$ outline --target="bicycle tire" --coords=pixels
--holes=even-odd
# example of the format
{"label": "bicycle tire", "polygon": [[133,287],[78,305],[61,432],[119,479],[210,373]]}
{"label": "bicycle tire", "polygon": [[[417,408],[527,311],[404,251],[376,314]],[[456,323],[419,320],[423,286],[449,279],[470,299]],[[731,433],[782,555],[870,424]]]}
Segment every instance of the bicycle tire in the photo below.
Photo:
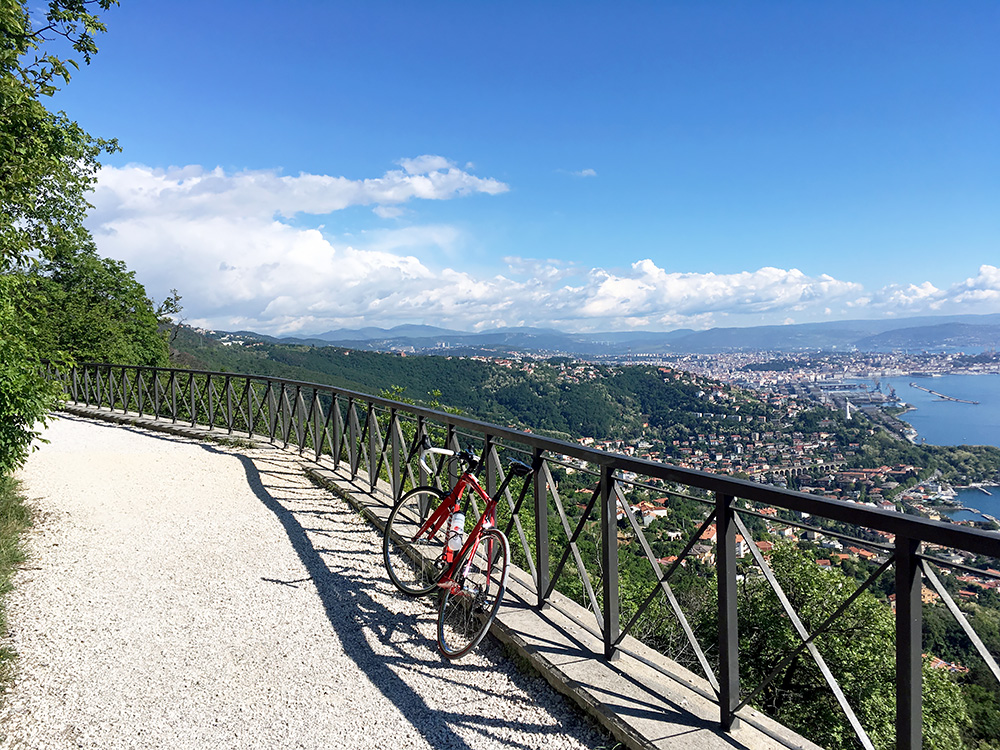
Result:
{"label": "bicycle tire", "polygon": [[448,659],[457,659],[467,654],[480,643],[494,621],[505,593],[510,559],[509,543],[504,533],[495,527],[483,531],[478,544],[466,550],[456,568],[455,585],[442,590],[439,601],[438,624],[438,644],[440,652]]}
{"label": "bicycle tire", "polygon": [[442,527],[437,533],[429,536],[425,533],[418,540],[414,538],[424,521],[438,508],[446,494],[434,487],[417,487],[404,494],[391,511],[386,523],[383,536],[383,557],[385,566],[391,581],[400,591],[411,596],[422,596],[433,592],[443,569],[439,562],[444,549],[446,528]]}

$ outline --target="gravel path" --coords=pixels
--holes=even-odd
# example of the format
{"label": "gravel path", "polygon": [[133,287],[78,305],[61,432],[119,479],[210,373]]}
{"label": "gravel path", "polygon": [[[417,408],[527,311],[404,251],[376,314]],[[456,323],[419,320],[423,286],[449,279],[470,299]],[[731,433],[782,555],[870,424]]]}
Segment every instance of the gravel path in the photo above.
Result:
{"label": "gravel path", "polygon": [[47,431],[51,443],[32,455],[20,476],[40,518],[29,538],[31,557],[9,600],[10,643],[20,655],[17,678],[0,709],[0,748],[421,748],[592,748],[611,745],[537,676],[519,672],[491,641],[457,664],[444,663],[434,648],[435,612],[428,600],[414,601],[395,593],[381,565],[379,536],[344,503],[310,484],[291,455],[275,449],[236,450],[65,416]]}

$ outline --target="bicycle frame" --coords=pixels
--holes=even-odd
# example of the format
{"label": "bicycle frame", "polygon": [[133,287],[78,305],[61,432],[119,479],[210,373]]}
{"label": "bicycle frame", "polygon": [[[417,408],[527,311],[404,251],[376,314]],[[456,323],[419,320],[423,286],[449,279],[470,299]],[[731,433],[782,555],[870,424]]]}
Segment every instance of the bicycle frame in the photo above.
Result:
{"label": "bicycle frame", "polygon": [[[451,583],[456,572],[455,566],[467,549],[471,547],[473,552],[468,558],[471,563],[483,529],[496,526],[496,508],[498,499],[509,481],[509,477],[493,498],[489,497],[473,473],[466,471],[460,477],[455,486],[435,511],[416,532],[411,541],[415,541],[426,532],[430,537],[437,533],[454,512],[461,510],[463,505],[463,495],[470,486],[486,505],[476,523],[459,550],[454,550],[446,546],[443,555],[444,561],[450,565],[439,581],[442,585]],[[468,499],[464,504],[468,505]]]}

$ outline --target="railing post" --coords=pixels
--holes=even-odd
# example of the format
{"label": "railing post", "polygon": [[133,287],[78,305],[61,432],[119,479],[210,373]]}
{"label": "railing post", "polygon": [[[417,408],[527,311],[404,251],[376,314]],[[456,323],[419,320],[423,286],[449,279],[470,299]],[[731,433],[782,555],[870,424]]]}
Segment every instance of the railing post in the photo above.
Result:
{"label": "railing post", "polygon": [[721,493],[716,493],[717,563],[719,674],[718,678],[720,689],[719,698],[721,726],[727,732],[738,726],[734,710],[739,703],[740,682],[739,677],[739,639],[738,632],[736,564],[736,534],[735,511],[732,506],[734,497]]}
{"label": "railing post", "polygon": [[158,368],[153,371],[153,385],[154,389],[153,398],[153,406],[156,418],[159,420],[161,408],[161,384],[159,378],[160,372]]}
{"label": "railing post", "polygon": [[[457,451],[459,448],[459,442],[457,432],[454,424],[447,424],[445,447]],[[459,462],[448,462],[447,467],[446,479],[449,488],[455,487],[457,483],[459,475]]]}
{"label": "railing post", "polygon": [[138,367],[136,371],[137,395],[138,399],[138,413],[140,417],[144,416],[144,371]]}
{"label": "railing post", "polygon": [[[288,392],[290,385],[286,383],[279,383],[280,393],[278,400],[281,429],[282,448],[287,448],[289,444],[289,440],[293,423],[292,415],[290,412],[291,404],[288,396]],[[287,404],[290,409],[285,409]]]}
{"label": "railing post", "polygon": [[233,432],[234,417],[233,412],[231,375],[225,375],[224,385],[226,393],[226,414],[227,434],[231,435]]}
{"label": "railing post", "polygon": [[370,490],[374,491],[377,485],[378,477],[378,461],[379,449],[377,443],[377,430],[376,423],[377,417],[374,404],[369,402],[367,410],[368,444],[369,442],[368,455],[368,470]]}
{"label": "railing post", "polygon": [[78,393],[78,377],[76,365],[71,368],[72,390],[72,394],[74,402],[79,402]]}
{"label": "railing post", "polygon": [[389,428],[391,435],[391,479],[393,502],[399,499],[402,494],[402,481],[400,455],[402,450],[402,445],[400,439],[400,427],[398,423],[398,414],[396,408],[390,409]]}
{"label": "railing post", "polygon": [[313,418],[313,436],[314,460],[318,462],[321,456],[322,450],[323,432],[323,415],[321,405],[321,397],[318,389],[312,388],[312,402],[310,408]]}
{"label": "railing post", "polygon": [[171,419],[173,424],[176,424],[178,411],[177,392],[177,374],[176,370],[171,370],[170,375],[170,387],[171,409]]}
{"label": "railing post", "polygon": [[307,418],[305,414],[304,402],[302,396],[302,387],[297,384],[295,392],[295,403],[293,410],[295,424],[296,440],[298,444],[299,454],[302,455],[305,449],[306,425]]}
{"label": "railing post", "polygon": [[212,376],[210,372],[206,376],[206,385],[205,385],[208,403],[208,418],[207,420],[209,428],[214,428],[215,424],[215,407],[214,390],[212,386]]}
{"label": "railing post", "polygon": [[895,539],[896,566],[895,571],[896,606],[896,747],[908,750],[920,750],[922,742],[922,580],[917,555],[920,550],[920,541],[897,535]]}
{"label": "railing post", "polygon": [[486,470],[486,493],[492,497],[496,493],[497,487],[497,482],[496,477],[498,468],[495,464],[493,453],[493,437],[487,433],[484,437],[483,454],[486,458],[485,466]]}
{"label": "railing post", "polygon": [[534,448],[533,453],[532,467],[534,471],[535,558],[536,568],[536,576],[537,606],[540,610],[545,604],[544,596],[549,586],[550,575],[549,556],[548,507],[548,497],[547,484],[542,467],[544,462],[542,449]]}
{"label": "railing post", "polygon": [[276,398],[274,391],[274,384],[272,380],[268,379],[265,393],[267,404],[267,418],[269,442],[274,444],[278,421]]}
{"label": "railing post", "polygon": [[333,449],[334,455],[334,468],[339,470],[339,465],[341,458],[341,450],[343,434],[340,407],[340,394],[334,393],[332,397],[331,409],[333,410],[332,422],[334,431]]}
{"label": "railing post", "polygon": [[191,426],[195,427],[197,422],[196,399],[196,390],[194,374],[192,371],[189,376],[189,390],[190,402]]}
{"label": "railing post", "polygon": [[[417,429],[416,438],[417,444],[421,443],[423,438],[427,436],[426,423],[425,417],[422,416],[418,416],[417,421]],[[424,486],[428,484],[430,479],[428,474],[423,467],[423,465],[418,463],[418,469],[419,485]]]}
{"label": "railing post", "polygon": [[601,466],[601,547],[603,574],[603,628],[605,659],[614,660],[619,656],[615,647],[620,632],[619,613],[619,596],[620,592],[619,579],[616,498],[613,488],[613,468],[609,466]]}
{"label": "railing post", "polygon": [[719,709],[721,726],[727,732],[737,727],[735,710],[740,700],[740,648],[739,625],[736,609],[736,522],[732,496],[717,492],[715,498],[716,552],[716,567],[719,613]]}
{"label": "railing post", "polygon": [[246,377],[246,383],[245,387],[247,412],[246,417],[246,421],[248,433],[248,437],[252,439],[254,435],[254,424],[255,420],[254,409],[254,399],[255,395],[254,386],[254,380],[250,377]]}
{"label": "railing post", "polygon": [[360,447],[358,446],[359,428],[353,397],[349,397],[348,402],[349,435],[348,454],[351,478],[356,479],[358,466],[360,461],[356,459],[360,452]]}

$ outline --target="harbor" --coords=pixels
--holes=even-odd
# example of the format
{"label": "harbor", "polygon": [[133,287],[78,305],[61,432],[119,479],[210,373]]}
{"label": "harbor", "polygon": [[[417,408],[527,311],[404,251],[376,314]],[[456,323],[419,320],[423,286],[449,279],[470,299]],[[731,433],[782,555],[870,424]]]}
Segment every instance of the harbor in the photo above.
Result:
{"label": "harbor", "polygon": [[921,386],[914,382],[910,382],[909,385],[914,388],[934,395],[945,401],[975,405],[979,405],[979,401],[962,399],[946,395],[931,389]]}

